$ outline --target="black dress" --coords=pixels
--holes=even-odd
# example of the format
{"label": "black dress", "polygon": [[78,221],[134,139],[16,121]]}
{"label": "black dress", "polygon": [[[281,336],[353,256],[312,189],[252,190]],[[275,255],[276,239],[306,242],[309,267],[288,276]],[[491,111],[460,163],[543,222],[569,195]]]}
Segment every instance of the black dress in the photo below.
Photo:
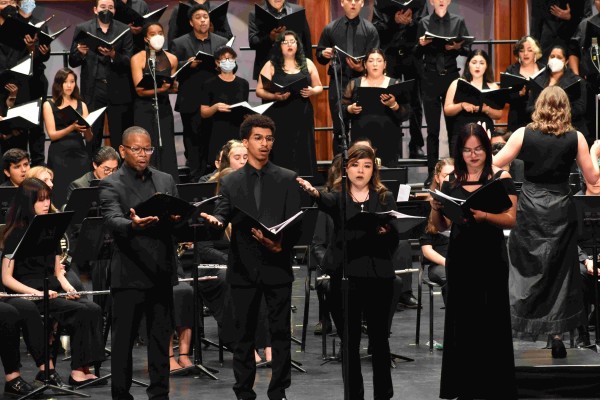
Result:
{"label": "black dress", "polygon": [[[453,154],[455,145],[455,141],[459,134],[461,128],[470,123],[476,123],[478,122],[485,123],[487,129],[489,129],[492,133],[494,130],[494,122],[487,114],[480,110],[480,111],[475,113],[471,113],[462,109],[459,113],[453,117],[452,128],[452,133],[449,132],[450,136],[448,139],[450,148],[451,156],[455,157]],[[489,85],[484,82],[481,89],[489,89]]]}
{"label": "black dress", "polygon": [[[361,85],[362,76],[351,80],[346,89],[343,101],[345,112],[351,120],[351,134],[352,140],[363,138],[369,139],[377,152],[377,156],[381,159],[382,165],[388,167],[395,167],[398,163],[398,155],[400,152],[401,141],[403,134],[400,126],[403,120],[407,119],[409,115],[409,108],[407,104],[401,104],[398,110],[394,111],[385,106],[384,113],[368,113],[364,111],[357,115],[353,114],[351,115],[347,114],[347,106],[355,102],[361,103],[358,97],[358,89]],[[388,86],[402,82],[399,79],[389,78]]]}
{"label": "black dress", "polygon": [[[277,165],[295,171],[301,176],[313,176],[317,173],[316,164],[316,151],[314,135],[314,114],[312,104],[308,98],[304,98],[298,93],[292,93],[287,100],[277,102],[264,113],[274,120],[276,127],[275,140],[271,154],[271,160]],[[272,78],[273,82],[283,86],[290,84],[297,80],[303,75],[307,76],[310,83],[310,75],[308,71],[304,71],[294,74],[290,74],[277,70]]]}
{"label": "black dress", "polygon": [[[47,166],[54,171],[52,202],[59,208],[66,203],[66,194],[69,184],[91,168],[91,160],[81,133],[74,131],[57,140],[51,141],[48,151],[48,155]],[[49,101],[54,117],[56,130],[61,130],[71,125],[63,121],[58,115],[59,109],[52,100]],[[83,113],[82,101],[78,100],[77,105],[77,112],[81,114]]]}
{"label": "black dress", "polygon": [[[531,112],[527,110],[527,106],[529,97],[529,91],[526,91],[525,96],[520,96],[518,92],[511,94],[509,102],[508,125],[507,127],[509,131],[513,132],[518,128],[526,126],[531,120]],[[515,75],[524,77],[520,73],[520,63],[517,62],[507,67],[506,72]],[[543,68],[543,64],[537,63],[539,71]]]}
{"label": "black dress", "polygon": [[575,130],[559,136],[534,131],[526,128],[519,157],[524,161],[525,178],[517,207],[517,223],[510,236],[509,251],[511,264],[510,273],[510,299],[513,330],[527,334],[535,340],[537,335],[558,334],[574,329],[585,320],[582,293],[582,284],[579,272],[576,231],[577,227],[577,217],[568,182],[571,167],[577,153],[578,140]]}
{"label": "black dress", "polygon": [[[151,157],[150,162],[156,168],[173,176],[175,182],[179,182],[178,168],[174,137],[174,123],[173,114],[168,93],[158,93],[158,100],[160,135],[162,146],[160,146],[158,129],[156,123],[156,114],[153,106],[154,96],[148,97],[142,97],[136,96],[134,103],[134,125],[139,126],[147,130],[151,137],[151,144],[156,148]],[[171,76],[171,65],[167,55],[163,52],[156,53],[156,75]],[[143,71],[144,74],[150,74],[147,64]],[[146,59],[150,58],[147,50],[146,55]]]}
{"label": "black dress", "polygon": [[[240,139],[239,128],[243,120],[244,114],[235,110],[229,113],[217,112],[210,118],[204,119],[202,129],[209,133],[210,137],[209,141],[208,160],[215,160],[220,150],[225,143],[232,139]],[[230,82],[225,81],[218,76],[215,76],[208,79],[204,84],[200,96],[201,105],[210,106],[220,102],[231,105],[248,100],[249,90],[249,85],[248,81],[242,78],[235,76],[234,80]]]}
{"label": "black dress", "polygon": [[[457,397],[495,399],[517,399],[508,290],[508,259],[505,241],[502,229],[484,222],[470,224],[452,224],[446,264],[447,284],[447,299],[445,316],[444,339],[440,393],[440,398],[448,399]],[[461,186],[453,187],[451,183],[445,182],[442,187],[443,192],[453,197],[466,199],[471,193]],[[509,194],[517,194],[512,179],[501,179]],[[475,185],[480,183],[465,183],[465,185]]]}

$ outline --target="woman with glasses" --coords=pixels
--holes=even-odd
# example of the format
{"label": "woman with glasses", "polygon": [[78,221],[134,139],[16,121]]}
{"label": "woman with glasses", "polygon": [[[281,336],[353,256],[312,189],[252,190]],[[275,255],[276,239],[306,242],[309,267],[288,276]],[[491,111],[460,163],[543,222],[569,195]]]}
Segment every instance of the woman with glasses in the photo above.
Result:
{"label": "woman with glasses", "polygon": [[363,60],[364,76],[358,77],[351,80],[346,87],[342,101],[344,113],[351,119],[351,130],[352,138],[364,137],[370,140],[384,166],[389,167],[397,167],[399,149],[402,135],[400,124],[408,118],[410,108],[408,104],[400,104],[395,96],[390,93],[380,94],[380,102],[382,107],[376,108],[370,107],[370,111],[363,110],[364,103],[359,97],[359,88],[363,87],[386,88],[399,82],[401,80],[386,76],[386,61],[383,50],[375,48],[369,51]]}
{"label": "woman with glasses", "polygon": [[554,358],[564,358],[567,354],[562,338],[563,332],[573,330],[586,321],[582,293],[582,282],[580,277],[577,244],[577,216],[569,185],[569,178],[574,159],[588,182],[597,182],[600,177],[598,158],[600,147],[597,140],[589,151],[585,136],[571,125],[571,104],[565,91],[558,86],[550,86],[543,90],[536,101],[531,123],[513,133],[505,146],[494,158],[494,164],[501,167],[509,163],[517,156],[524,162],[525,177],[518,203],[516,228],[511,231],[509,243],[511,292],[510,297],[513,329],[521,335],[534,340],[541,336],[549,335],[551,353]]}
{"label": "woman with glasses", "polygon": [[52,87],[52,99],[45,102],[43,106],[43,118],[46,130],[51,141],[48,151],[47,164],[56,174],[56,179],[54,180],[53,201],[58,208],[62,207],[66,201],[66,191],[69,184],[80,176],[83,171],[89,171],[91,166],[89,154],[85,146],[91,143],[93,135],[90,127],[72,121],[63,116],[62,110],[68,107],[73,107],[84,119],[89,113],[86,105],[81,99],[77,82],[77,76],[71,69],[63,68],[56,73]]}
{"label": "woman with glasses", "polygon": [[[312,49],[304,49],[297,34],[292,31],[285,31],[278,36],[274,43],[270,59],[261,70],[255,94],[266,102],[276,102],[265,114],[272,118],[281,134],[277,135],[277,142],[273,147],[271,158],[275,164],[295,171],[302,176],[314,176],[316,172],[316,150],[314,136],[314,116],[310,97],[320,94],[323,89],[318,73],[313,62],[304,55]],[[301,88],[281,92],[266,85],[263,76],[277,85],[284,86],[290,85],[302,78],[306,78],[308,82]]]}
{"label": "woman with glasses", "polygon": [[[179,181],[177,158],[175,147],[173,114],[169,98],[169,92],[173,82],[168,78],[176,72],[178,62],[176,56],[162,49],[164,41],[163,26],[157,22],[152,22],[145,25],[142,32],[146,46],[145,50],[139,52],[131,57],[131,70],[135,91],[137,95],[134,101],[134,125],[142,127],[150,133],[152,145],[155,149],[150,159],[150,163],[156,168],[173,176],[175,183]],[[157,88],[158,118],[154,105],[154,89],[153,84],[148,87],[143,84],[142,80],[152,79],[152,72],[156,73]]]}
{"label": "woman with glasses", "polygon": [[448,88],[445,98],[444,109],[444,113],[446,117],[454,117],[451,128],[448,131],[449,150],[453,151],[455,147],[455,138],[463,127],[467,124],[473,122],[485,123],[486,128],[493,132],[494,129],[494,121],[501,117],[504,104],[499,109],[487,104],[473,104],[466,101],[462,102],[455,102],[455,96],[457,92],[458,81],[461,79],[468,82],[479,90],[498,89],[498,85],[494,81],[494,76],[491,64],[491,59],[485,51],[478,49],[470,52],[465,63],[466,67],[462,77],[453,81]]}
{"label": "woman with glasses", "polygon": [[516,205],[516,190],[509,173],[492,166],[492,154],[490,141],[481,125],[470,123],[459,129],[454,154],[454,173],[449,182],[443,182],[441,191],[450,196],[465,200],[475,191],[493,179],[500,179],[512,203],[511,207],[502,213],[494,214],[471,209],[473,222],[453,223],[444,216],[442,203],[431,199],[431,222],[440,233],[451,228],[446,264],[447,290],[440,398],[490,398],[517,399],[508,290],[508,259],[503,229],[510,229],[515,225]]}

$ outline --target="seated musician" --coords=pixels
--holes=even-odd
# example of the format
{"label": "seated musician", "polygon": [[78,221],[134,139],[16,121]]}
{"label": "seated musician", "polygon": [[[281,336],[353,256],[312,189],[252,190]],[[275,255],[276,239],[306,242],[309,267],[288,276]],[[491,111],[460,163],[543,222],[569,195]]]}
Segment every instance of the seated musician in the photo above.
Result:
{"label": "seated musician", "polygon": [[73,190],[80,188],[90,187],[93,180],[101,180],[113,173],[118,169],[120,161],[120,157],[116,150],[109,146],[103,146],[97,150],[92,157],[92,164],[93,170],[86,173],[79,178],[71,182],[68,187],[66,195],[67,203]]}
{"label": "seated musician", "polygon": [[18,148],[14,148],[5,152],[2,157],[2,162],[4,173],[6,179],[0,186],[19,186],[25,178],[25,174],[30,168],[30,157],[28,153]]}

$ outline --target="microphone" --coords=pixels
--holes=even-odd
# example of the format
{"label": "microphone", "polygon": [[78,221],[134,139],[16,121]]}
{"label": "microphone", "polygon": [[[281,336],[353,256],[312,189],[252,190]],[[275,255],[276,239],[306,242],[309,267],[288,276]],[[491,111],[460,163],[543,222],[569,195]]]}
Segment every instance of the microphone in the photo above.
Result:
{"label": "microphone", "polygon": [[151,46],[150,49],[150,55],[148,61],[149,66],[151,69],[155,69],[156,63],[156,52]]}

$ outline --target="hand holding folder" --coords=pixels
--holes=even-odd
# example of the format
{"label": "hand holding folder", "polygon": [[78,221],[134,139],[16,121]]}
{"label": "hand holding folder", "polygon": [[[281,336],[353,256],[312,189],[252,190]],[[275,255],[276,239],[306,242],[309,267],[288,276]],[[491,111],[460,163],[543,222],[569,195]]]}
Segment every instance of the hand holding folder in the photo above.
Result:
{"label": "hand holding folder", "polygon": [[512,90],[507,88],[493,89],[488,89],[480,90],[468,82],[463,79],[458,79],[457,86],[453,102],[457,104],[464,102],[472,104],[481,107],[484,103],[495,109],[502,109],[509,99]]}
{"label": "hand holding folder", "polygon": [[279,240],[283,232],[291,227],[296,225],[302,218],[304,213],[304,209],[299,211],[291,217],[280,223],[272,227],[268,227],[246,212],[236,207],[231,221],[232,225],[238,229],[250,231],[252,229],[257,229],[262,232],[263,236],[273,241]]}

